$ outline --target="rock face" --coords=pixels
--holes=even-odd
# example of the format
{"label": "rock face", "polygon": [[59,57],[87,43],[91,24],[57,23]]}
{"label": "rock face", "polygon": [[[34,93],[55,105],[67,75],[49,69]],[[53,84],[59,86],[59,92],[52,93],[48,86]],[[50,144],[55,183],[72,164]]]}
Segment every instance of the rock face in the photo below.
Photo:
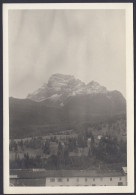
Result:
{"label": "rock face", "polygon": [[27,98],[37,102],[42,101],[47,99],[49,102],[49,98],[51,101],[55,101],[59,100],[61,105],[63,104],[67,97],[72,96],[84,94],[89,94],[102,93],[106,93],[108,92],[106,88],[102,86],[98,83],[94,81],[91,82],[86,85],[86,84],[73,76],[69,75],[57,74],[53,74],[49,79],[47,84],[45,84],[40,88],[31,94],[28,95]]}
{"label": "rock face", "polygon": [[75,80],[74,76],[69,75],[65,75],[61,74],[57,73],[59,74],[55,74],[50,77],[47,86],[48,84],[48,87],[52,88],[57,91],[61,91],[62,88],[68,86],[68,85],[70,82]]}
{"label": "rock face", "polygon": [[86,85],[87,94],[98,93],[106,93],[107,91],[106,87],[101,86],[100,84],[94,81],[92,81]]}

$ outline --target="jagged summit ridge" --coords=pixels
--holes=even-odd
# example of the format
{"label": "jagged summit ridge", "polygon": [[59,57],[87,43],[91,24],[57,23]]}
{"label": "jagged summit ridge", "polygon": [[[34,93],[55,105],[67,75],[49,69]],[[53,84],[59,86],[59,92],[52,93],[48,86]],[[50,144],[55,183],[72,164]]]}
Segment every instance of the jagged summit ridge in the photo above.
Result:
{"label": "jagged summit ridge", "polygon": [[75,79],[74,76],[69,75],[65,75],[57,73],[57,74],[52,75],[49,79],[48,82],[47,86],[50,87],[56,88],[56,90],[60,90],[61,88],[62,87],[67,85],[70,81]]}
{"label": "jagged summit ridge", "polygon": [[80,80],[75,78],[73,75],[66,75],[58,73],[56,73],[51,76],[48,81],[46,85],[46,83],[40,88],[27,96],[28,99],[31,99],[35,101],[42,101],[48,99],[48,100],[51,99],[51,101],[55,101],[59,99],[60,98],[63,103],[62,99],[67,98],[65,97],[73,96],[81,94],[88,94],[103,93],[107,93],[108,91],[105,87],[101,86],[98,82],[92,81],[87,84]]}

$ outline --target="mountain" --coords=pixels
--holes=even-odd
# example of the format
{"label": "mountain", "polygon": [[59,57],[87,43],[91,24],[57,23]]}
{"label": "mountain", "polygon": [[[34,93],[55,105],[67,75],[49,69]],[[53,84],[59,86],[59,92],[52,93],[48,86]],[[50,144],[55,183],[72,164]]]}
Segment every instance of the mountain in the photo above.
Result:
{"label": "mountain", "polygon": [[78,79],[75,79],[75,77],[70,75],[66,75],[60,74],[57,73],[57,74],[52,75],[49,79],[47,84],[45,84],[40,88],[27,96],[27,98],[37,102],[45,100],[57,101],[59,101],[60,104],[65,102],[62,102],[70,96],[73,96],[81,94],[87,94],[102,93],[106,93],[107,91],[107,89],[98,83],[94,81],[91,82],[86,85],[86,84]]}
{"label": "mountain", "polygon": [[43,85],[42,87],[33,93],[28,95],[26,99],[9,98],[10,132],[10,137],[22,137],[36,135],[43,135],[46,133],[72,128],[73,128],[80,123],[84,123],[88,122],[91,123],[99,121],[108,120],[114,117],[119,116],[126,113],[126,101],[122,94],[118,91],[109,91],[98,83],[94,81],[89,82],[91,83],[86,84],[70,75],[54,74],[49,79],[48,83]]}

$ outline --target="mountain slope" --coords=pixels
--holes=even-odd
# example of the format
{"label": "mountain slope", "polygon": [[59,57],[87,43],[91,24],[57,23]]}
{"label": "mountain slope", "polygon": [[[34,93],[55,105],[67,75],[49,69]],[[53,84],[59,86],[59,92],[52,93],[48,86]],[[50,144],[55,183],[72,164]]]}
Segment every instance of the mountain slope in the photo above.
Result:
{"label": "mountain slope", "polygon": [[15,138],[31,136],[38,135],[36,136],[44,135],[47,133],[73,128],[78,124],[87,122],[91,123],[98,120],[100,121],[107,120],[118,115],[121,115],[125,113],[125,103],[119,95],[116,95],[115,98],[111,92],[107,98],[107,94],[84,95],[72,96],[68,98],[63,107],[53,106],[47,106],[46,101],[39,102],[35,102],[31,100],[25,99],[26,100],[21,100],[10,98],[9,105],[10,132],[10,136]]}

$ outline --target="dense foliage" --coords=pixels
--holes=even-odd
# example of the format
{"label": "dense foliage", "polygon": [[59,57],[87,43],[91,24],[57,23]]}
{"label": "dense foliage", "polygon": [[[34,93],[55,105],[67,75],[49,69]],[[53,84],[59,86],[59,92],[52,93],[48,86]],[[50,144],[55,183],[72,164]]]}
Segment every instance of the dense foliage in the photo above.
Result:
{"label": "dense foliage", "polygon": [[[58,169],[84,169],[95,166],[99,166],[102,162],[103,164],[110,163],[126,163],[126,142],[122,139],[117,139],[117,137],[106,134],[99,139],[100,140],[96,139],[91,130],[92,129],[86,129],[80,133],[75,137],[66,137],[63,141],[55,136],[51,136],[50,138],[44,140],[42,137],[34,137],[30,139],[17,141],[13,140],[10,141],[10,153],[15,153],[15,158],[11,158],[10,163],[10,168],[35,168]],[[79,157],[77,154],[79,151],[84,149],[86,149],[88,153],[85,155],[79,153]],[[52,153],[52,144],[54,145],[56,153]],[[30,155],[33,151],[34,155]],[[20,153],[24,155],[20,157]],[[74,155],[69,155],[73,152]],[[38,150],[38,153],[35,152]],[[91,140],[90,142],[87,140]]]}

